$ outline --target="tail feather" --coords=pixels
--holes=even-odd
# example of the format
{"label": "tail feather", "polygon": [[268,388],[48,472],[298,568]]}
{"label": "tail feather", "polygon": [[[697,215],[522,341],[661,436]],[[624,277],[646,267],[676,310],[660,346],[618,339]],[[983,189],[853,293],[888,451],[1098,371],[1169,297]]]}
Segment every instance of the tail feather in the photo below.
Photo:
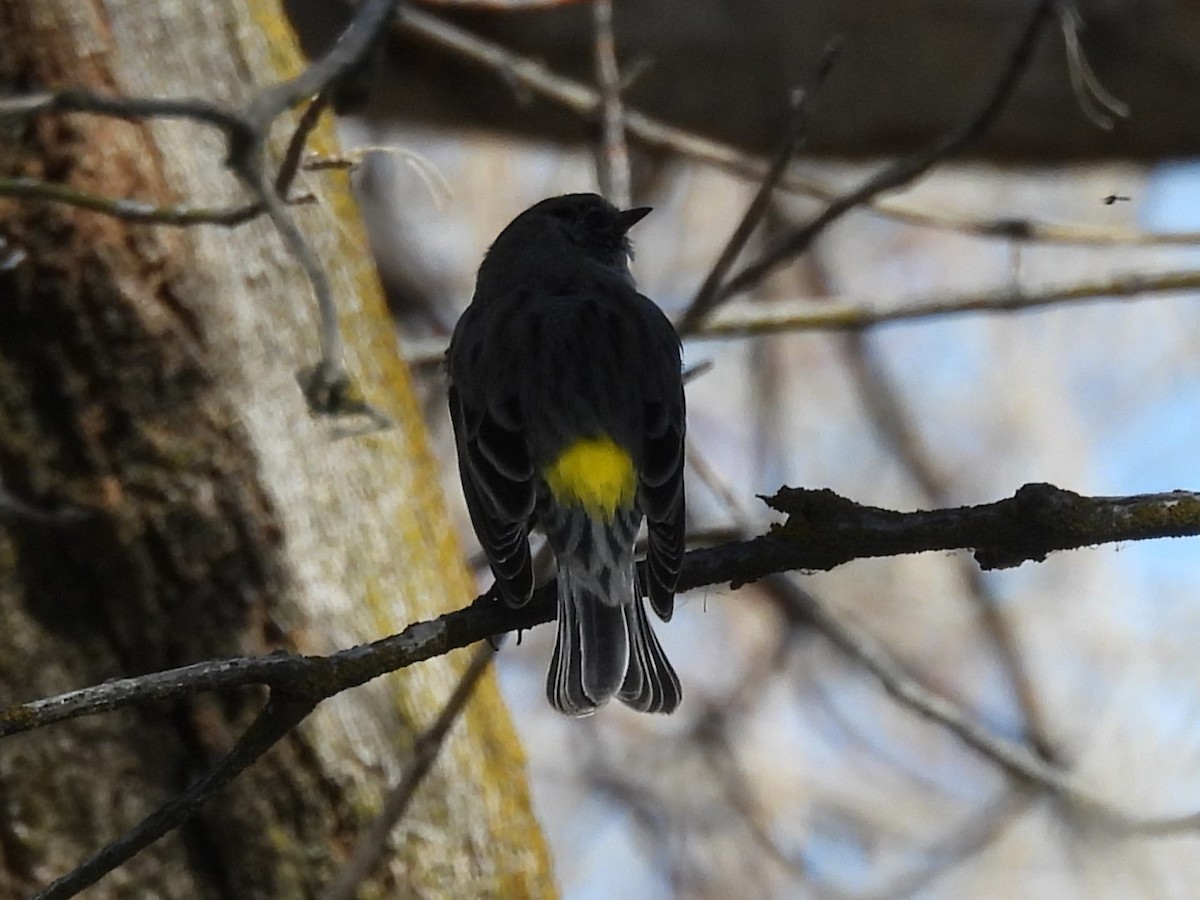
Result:
{"label": "tail feather", "polygon": [[547,697],[554,707],[567,714],[577,716],[588,715],[615,695],[624,682],[629,662],[625,604],[613,604],[594,579],[580,577],[569,560],[560,563],[558,574],[558,627],[556,644],[547,679]]}
{"label": "tail feather", "polygon": [[587,715],[614,697],[639,711],[669,713],[677,707],[682,696],[679,681],[653,632],[636,582],[633,548],[640,517],[634,510],[618,514],[611,523],[592,519],[579,509],[552,507],[543,510],[542,523],[555,553],[558,573],[558,617],[556,642],[545,689],[551,706],[573,717]]}
{"label": "tail feather", "polygon": [[644,712],[669,714],[677,708],[682,698],[681,685],[653,630],[640,597],[635,597],[628,614],[628,637],[630,648],[629,663],[624,682],[617,696],[619,700],[634,709]]}

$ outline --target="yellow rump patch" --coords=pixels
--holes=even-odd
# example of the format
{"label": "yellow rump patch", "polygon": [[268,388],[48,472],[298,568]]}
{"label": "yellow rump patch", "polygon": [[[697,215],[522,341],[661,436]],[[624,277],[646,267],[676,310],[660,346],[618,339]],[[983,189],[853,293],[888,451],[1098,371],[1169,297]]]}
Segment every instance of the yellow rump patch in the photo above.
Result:
{"label": "yellow rump patch", "polygon": [[590,516],[610,521],[618,508],[632,505],[636,489],[636,474],[631,457],[610,438],[604,437],[581,439],[569,445],[543,473],[547,484],[556,501],[561,504],[582,506]]}

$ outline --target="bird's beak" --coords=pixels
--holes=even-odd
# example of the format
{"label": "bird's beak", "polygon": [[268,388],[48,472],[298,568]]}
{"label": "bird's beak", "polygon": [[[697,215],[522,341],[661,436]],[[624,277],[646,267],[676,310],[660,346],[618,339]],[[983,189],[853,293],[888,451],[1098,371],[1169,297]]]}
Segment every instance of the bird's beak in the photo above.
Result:
{"label": "bird's beak", "polygon": [[631,227],[642,219],[653,210],[651,207],[639,207],[621,211],[617,215],[621,226],[622,233],[627,232]]}

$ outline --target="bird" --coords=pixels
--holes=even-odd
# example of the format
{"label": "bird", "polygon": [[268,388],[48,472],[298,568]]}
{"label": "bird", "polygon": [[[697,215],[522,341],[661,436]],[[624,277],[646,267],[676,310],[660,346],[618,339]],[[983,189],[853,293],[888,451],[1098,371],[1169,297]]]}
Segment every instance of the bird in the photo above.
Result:
{"label": "bird", "polygon": [[[555,558],[557,581],[557,634],[546,682],[546,698],[555,709],[570,716],[587,716],[613,698],[643,712],[671,713],[683,697],[680,683],[651,626],[643,597],[665,623],[672,615],[685,538],[684,449],[686,418],[680,339],[660,307],[637,290],[629,265],[632,253],[628,230],[652,211],[647,206],[621,210],[593,192],[546,198],[522,212],[502,230],[483,257],[472,299],[456,324],[446,356],[449,406],[463,491],[472,526],[486,554],[501,600],[514,609],[530,601],[535,583],[528,536],[534,527],[544,533]],[[644,577],[639,577],[634,546],[644,520],[648,528]]]}

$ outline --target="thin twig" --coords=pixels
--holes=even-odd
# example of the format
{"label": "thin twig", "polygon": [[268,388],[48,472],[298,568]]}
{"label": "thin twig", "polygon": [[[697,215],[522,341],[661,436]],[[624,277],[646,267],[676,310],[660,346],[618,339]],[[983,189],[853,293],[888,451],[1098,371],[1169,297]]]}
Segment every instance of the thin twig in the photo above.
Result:
{"label": "thin twig", "polygon": [[858,900],[907,900],[971,857],[978,854],[1001,838],[1005,832],[1032,804],[1039,794],[1026,786],[1008,790],[998,799],[986,805],[983,810],[967,822],[955,825],[940,842],[924,849],[922,856],[928,861],[925,866],[902,874],[889,884],[877,890],[859,896]]}
{"label": "thin twig", "polygon": [[787,596],[793,614],[819,631],[839,649],[874,676],[885,690],[906,706],[940,726],[1012,776],[1062,801],[1071,811],[1085,816],[1090,822],[1118,833],[1149,835],[1176,833],[1200,829],[1200,814],[1154,817],[1138,815],[1116,808],[1106,801],[1090,795],[1073,783],[1057,768],[1040,759],[1023,746],[992,734],[965,715],[959,707],[913,680],[867,632],[840,620],[806,592],[795,587]]}
{"label": "thin twig", "polygon": [[766,212],[773,193],[805,140],[811,106],[811,99],[824,83],[840,52],[842,42],[838,40],[827,45],[811,84],[806,88],[797,88],[792,92],[787,126],[779,147],[743,216],[693,299],[676,324],[682,336],[692,333],[717,304],[718,293],[728,273]]}
{"label": "thin twig", "polygon": [[223,130],[227,144],[227,165],[250,190],[308,276],[319,306],[322,358],[308,376],[304,391],[314,411],[325,413],[365,412],[383,424],[387,419],[363,402],[345,371],[336,309],[327,273],[266,172],[265,147],[271,126],[281,114],[309,97],[317,96],[316,107],[309,110],[294,133],[277,182],[286,186],[294,177],[306,141],[320,111],[320,95],[335,88],[362,64],[385,33],[399,0],[367,0],[361,4],[344,32],[327,52],[293,78],[258,91],[244,109],[202,98],[146,98],[110,97],[77,88],[0,102],[0,119],[42,112],[73,112],[94,114],[140,122],[150,118],[188,118]]}
{"label": "thin twig", "polygon": [[417,790],[434,763],[452,726],[462,712],[499,648],[499,643],[484,642],[477,647],[471,660],[451,695],[433,723],[415,740],[411,758],[398,782],[389,790],[380,813],[356,846],[350,859],[326,889],[322,900],[353,900],[359,888],[377,869],[387,851],[389,836],[408,808]]}
{"label": "thin twig", "polygon": [[[949,315],[1022,312],[1061,304],[1108,301],[1119,298],[1144,299],[1159,295],[1200,290],[1200,271],[1174,271],[1158,273],[1122,273],[1099,280],[1027,291],[1010,287],[971,294],[938,295],[887,302],[849,299],[801,298],[764,304],[740,301],[725,305],[704,321],[692,336],[701,339],[731,339],[772,334],[824,331],[864,331],[894,323],[930,320]],[[403,354],[411,367],[430,372],[442,363],[446,349],[446,340],[440,338],[407,344]]]}
{"label": "thin twig", "polygon": [[264,211],[260,203],[252,203],[219,207],[200,207],[184,204],[160,206],[132,199],[107,197],[77,190],[69,186],[25,177],[0,177],[0,197],[11,197],[28,200],[40,200],[90,210],[132,223],[187,227],[200,225],[237,226],[256,218]]}
{"label": "thin twig", "polygon": [[[183,204],[160,206],[127,198],[106,197],[77,190],[69,186],[25,177],[0,177],[0,196],[47,201],[98,212],[131,223],[189,227],[200,225],[238,226],[262,215],[265,210],[261,201],[221,207],[199,207]],[[276,190],[285,197],[297,173],[306,142],[326,104],[321,94],[304,112],[293,135],[276,179]],[[292,203],[309,202],[305,197],[288,201]],[[38,109],[43,107],[33,103],[29,108]]]}
{"label": "thin twig", "polygon": [[731,338],[774,333],[828,330],[862,330],[892,323],[931,319],[939,316],[986,312],[1015,312],[1068,303],[1101,301],[1121,297],[1135,298],[1200,289],[1200,271],[1176,271],[1159,273],[1122,273],[1099,280],[1045,288],[1029,292],[1007,288],[973,294],[936,296],[886,304],[847,300],[815,303],[807,299],[766,304],[742,304],[726,306],[707,321],[698,336]]}
{"label": "thin twig", "polygon": [[331,92],[328,88],[311,100],[301,115],[294,131],[275,179],[274,190],[282,198],[287,198],[294,180],[300,169],[308,139],[320,120],[322,114],[329,105]]}
{"label": "thin twig", "polygon": [[98,115],[138,123],[151,119],[185,119],[215,127],[229,135],[248,135],[253,133],[253,124],[243,112],[231,106],[205,98],[169,98],[114,96],[106,95],[81,88],[68,88],[63,90],[26,97],[10,98],[0,101],[0,120],[7,118],[23,118],[38,113],[80,113]]}
{"label": "thin twig", "polygon": [[[240,146],[231,140],[230,165],[258,195],[288,247],[306,271],[317,299],[320,317],[321,360],[311,371],[301,375],[305,394],[313,411],[330,414],[365,411],[378,421],[387,419],[363,401],[345,369],[336,305],[327,273],[266,176],[260,157],[268,126],[281,113],[308,97],[329,92],[364,61],[385,32],[385,27],[394,14],[398,0],[366,0],[332,48],[293,79],[263,91],[252,99],[246,115],[258,128],[256,143]],[[298,160],[303,144],[293,141]]]}
{"label": "thin twig", "polygon": [[1084,21],[1075,3],[1070,0],[1057,0],[1056,11],[1065,44],[1070,82],[1077,101],[1085,116],[1101,130],[1110,131],[1116,126],[1116,118],[1128,118],[1132,112],[1129,105],[1117,98],[1105,88],[1093,70],[1083,49],[1080,34],[1084,27]]}
{"label": "thin twig", "polygon": [[399,0],[366,0],[358,8],[352,20],[336,41],[333,47],[292,79],[261,91],[252,99],[246,112],[246,118],[256,126],[260,146],[270,125],[281,113],[308,98],[322,93],[355,71],[368,57],[372,49],[386,32],[386,26],[394,15]]}
{"label": "thin twig", "polygon": [[629,148],[625,144],[625,115],[620,98],[620,71],[617,65],[617,42],[612,30],[612,0],[592,0],[592,16],[595,29],[595,60],[596,82],[600,87],[600,147],[597,153],[600,187],[600,191],[617,209],[628,209],[632,204],[632,183],[629,172]]}
{"label": "thin twig", "polygon": [[33,900],[66,900],[88,887],[194,815],[209,797],[233,780],[303,720],[314,708],[316,702],[292,698],[278,699],[273,696],[267,705],[227,755],[185,791],[168,801],[127,833],[103,848],[71,872],[58,879],[37,894]]}
{"label": "thin twig", "polygon": [[[560,75],[541,64],[425,11],[403,6],[397,13],[395,30],[491,70],[516,87],[547,99],[585,118],[592,116],[602,100],[598,92],[585,84]],[[1154,233],[1118,228],[1099,228],[1073,224],[1059,224],[1012,217],[984,219],[944,211],[931,211],[894,198],[872,197],[864,205],[872,211],[909,224],[982,236],[1013,240],[1085,245],[1194,245],[1200,243],[1200,232]],[[764,160],[733,147],[668,124],[625,106],[624,123],[629,135],[648,147],[682,156],[760,183],[768,168]],[[792,170],[781,179],[779,189],[831,203],[840,197],[840,191],[825,183]]]}
{"label": "thin twig", "polygon": [[317,302],[320,319],[321,360],[315,370],[310,398],[319,397],[316,407],[325,411],[334,408],[328,397],[321,397],[320,392],[331,393],[344,389],[348,382],[343,360],[341,338],[336,304],[327,272],[264,171],[258,168],[238,172],[250,187],[261,197],[265,210],[291,253],[302,266],[312,286]]}
{"label": "thin twig", "polygon": [[55,527],[68,525],[84,520],[88,514],[86,510],[73,507],[62,507],[55,509],[43,509],[19,499],[0,485],[0,523],[9,522],[31,524]]}
{"label": "thin twig", "polygon": [[621,95],[622,84],[616,56],[612,0],[593,0],[595,72],[602,100],[600,107],[601,136],[598,157],[599,182],[602,194],[620,209],[630,208],[632,202],[630,164],[625,138],[624,116]]}
{"label": "thin twig", "polygon": [[898,160],[881,170],[857,188],[833,201],[807,224],[782,237],[730,279],[717,296],[722,299],[748,290],[781,265],[804,251],[821,232],[847,212],[862,205],[879,194],[911,183],[941,161],[958,152],[983,135],[1002,110],[1029,64],[1041,33],[1056,0],[1037,0],[1033,10],[1010,50],[1006,63],[980,105],[967,120],[922,151]]}
{"label": "thin twig", "polygon": [[[943,507],[950,503],[951,491],[936,471],[913,419],[899,395],[895,382],[884,369],[861,331],[845,335],[843,350],[863,404],[877,430],[894,452],[895,457],[917,485],[926,504]],[[990,639],[1023,719],[1026,739],[1037,754],[1048,763],[1062,764],[1052,742],[1039,697],[1019,649],[1018,640],[1001,608],[1000,602],[976,566],[963,556],[955,560],[969,587],[968,594]]]}
{"label": "thin twig", "polygon": [[253,685],[284,685],[300,683],[315,668],[311,658],[279,653],[266,656],[235,658],[202,662],[160,672],[124,678],[112,679],[101,684],[10,707],[0,713],[0,738],[76,718],[111,711],[132,705],[176,698],[206,691],[220,691]]}

